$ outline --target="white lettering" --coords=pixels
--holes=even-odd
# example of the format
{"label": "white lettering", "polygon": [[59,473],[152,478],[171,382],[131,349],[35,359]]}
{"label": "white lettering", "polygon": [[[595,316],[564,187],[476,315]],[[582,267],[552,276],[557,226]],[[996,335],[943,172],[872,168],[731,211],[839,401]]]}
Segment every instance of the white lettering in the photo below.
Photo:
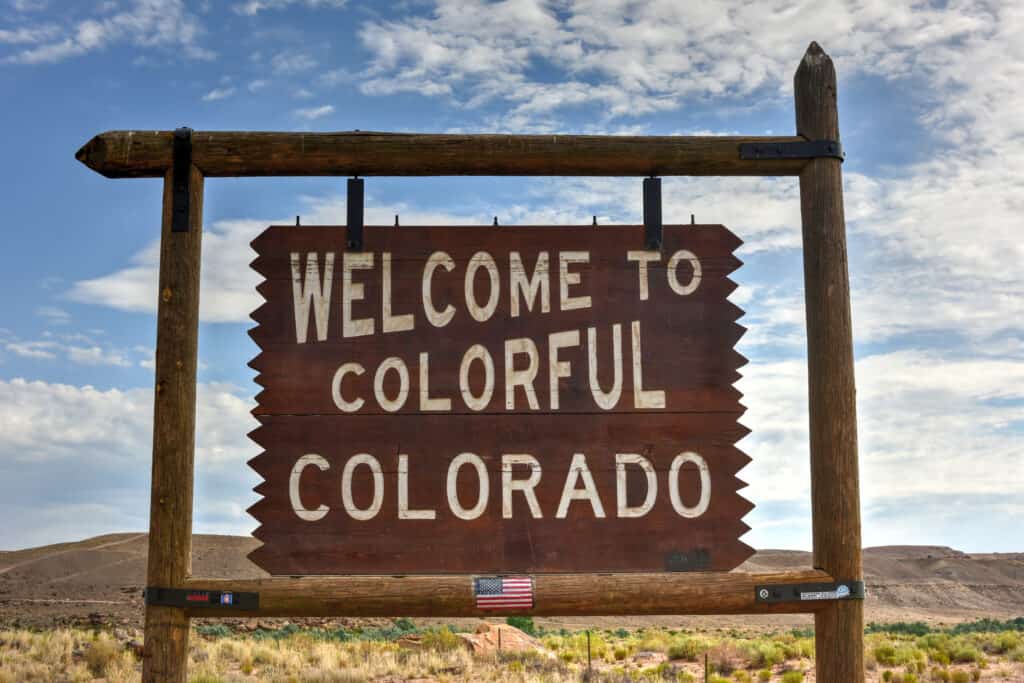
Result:
{"label": "white lettering", "polygon": [[[382,505],[384,486],[382,470],[379,461],[370,454],[362,453],[350,458],[343,469],[342,478],[342,499],[345,510],[354,519],[360,521],[367,521],[377,515]],[[371,504],[366,509],[361,509],[355,506],[352,494],[352,482],[354,469],[360,465],[365,465],[369,467],[373,476],[373,498]]]}
{"label": "white lettering", "polygon": [[571,363],[567,361],[559,361],[558,356],[558,350],[580,345],[579,329],[556,333],[550,334],[548,338],[549,352],[549,374],[550,406],[551,410],[558,410],[560,405],[559,394],[559,378],[568,378],[571,374]]}
{"label": "white lettering", "polygon": [[322,471],[329,470],[329,464],[322,456],[315,454],[306,454],[299,458],[292,469],[289,480],[289,495],[292,508],[298,517],[305,521],[318,521],[327,515],[329,508],[321,503],[316,510],[309,510],[303,506],[300,496],[299,488],[302,472],[306,467],[312,465],[317,467]]}
{"label": "white lettering", "polygon": [[627,251],[627,260],[631,262],[637,262],[638,266],[639,288],[639,299],[642,301],[648,300],[649,296],[648,267],[648,263],[659,261],[662,254],[658,251]]}
{"label": "white lettering", "polygon": [[[619,518],[639,518],[644,516],[652,509],[656,499],[657,489],[657,480],[655,470],[651,462],[647,459],[638,454],[621,454],[616,454],[617,506],[617,513]],[[627,503],[627,478],[626,465],[637,465],[645,472],[647,485],[645,500],[640,506],[630,507]]]}
{"label": "white lettering", "polygon": [[431,509],[423,509],[415,510],[409,508],[408,475],[409,466],[408,463],[408,456],[402,453],[398,457],[398,519],[419,519],[432,520],[436,518],[436,512]]}
{"label": "white lettering", "polygon": [[[695,452],[685,452],[676,456],[671,465],[669,476],[669,488],[671,501],[674,509],[681,517],[692,518],[700,517],[707,509],[709,505],[711,492],[711,484],[709,468],[704,458]],[[697,505],[693,507],[686,506],[681,500],[679,488],[679,474],[682,467],[687,462],[695,464],[699,470],[700,482],[700,495]]]}
{"label": "white lettering", "polygon": [[591,391],[594,399],[598,406],[606,411],[614,409],[621,397],[623,376],[622,343],[622,335],[621,324],[614,324],[612,328],[613,383],[610,391],[606,392],[601,388],[598,377],[598,372],[596,328],[590,326],[587,331],[588,341],[589,378]]}
{"label": "white lettering", "polygon": [[574,297],[569,295],[569,287],[580,283],[581,277],[579,273],[569,272],[569,265],[575,263],[589,263],[589,252],[582,251],[559,252],[560,290],[560,307],[562,311],[591,308],[591,299],[590,295]]}
{"label": "white lettering", "polygon": [[[485,465],[481,458],[472,453],[462,453],[452,460],[449,466],[447,477],[447,497],[450,509],[455,516],[465,520],[472,520],[481,516],[487,505],[489,494],[489,481]],[[477,473],[479,484],[479,493],[477,501],[474,507],[469,509],[463,508],[458,497],[457,480],[459,469],[466,464],[472,465]]]}
{"label": "white lettering", "polygon": [[307,255],[306,276],[303,282],[299,252],[292,252],[290,255],[296,335],[297,343],[306,343],[307,337],[310,304],[313,304],[318,341],[326,341],[328,330],[329,308],[331,299],[335,253],[331,252],[326,253],[325,258],[323,283],[321,284],[317,253],[311,252]]}
{"label": "white lettering", "polygon": [[[670,287],[676,294],[685,296],[693,293],[699,287],[702,277],[702,269],[701,264],[696,255],[687,250],[679,250],[673,254],[667,265],[667,276]],[[685,259],[690,263],[693,272],[690,282],[685,286],[680,284],[677,278],[677,268],[679,263]]]}
{"label": "white lettering", "polygon": [[[495,383],[495,372],[493,360],[486,348],[476,343],[464,355],[460,367],[460,389],[464,402],[471,410],[478,411],[484,410],[489,404],[493,395]],[[473,394],[469,382],[469,374],[472,363],[477,360],[482,361],[485,374],[485,387],[479,396]]]}
{"label": "white lettering", "polygon": [[435,411],[451,411],[451,399],[447,398],[432,398],[429,394],[429,355],[426,351],[419,354],[419,382],[420,410],[424,412]]}
{"label": "white lettering", "polygon": [[[374,379],[374,392],[378,403],[386,412],[396,412],[403,407],[407,399],[409,391],[409,375],[407,367],[403,360],[397,357],[388,357],[377,368]],[[389,370],[397,371],[400,384],[397,396],[393,399],[388,397],[384,391],[384,383],[386,375]]]}
{"label": "white lettering", "polygon": [[361,409],[364,404],[363,398],[358,398],[353,401],[347,401],[342,395],[341,387],[344,376],[350,373],[359,376],[365,373],[364,367],[360,364],[352,362],[348,362],[340,366],[333,377],[331,388],[333,401],[338,408],[345,412],[355,412]]}
{"label": "white lettering", "polygon": [[[572,460],[555,517],[562,520],[566,517],[570,503],[574,500],[588,500],[591,504],[595,518],[605,518],[605,513],[601,502],[591,473],[588,467],[584,453],[575,453]],[[582,478],[583,489],[576,489],[576,482]]]}
{"label": "white lettering", "polygon": [[345,252],[343,256],[343,289],[342,294],[343,338],[372,335],[374,331],[374,322],[373,318],[353,319],[352,314],[352,302],[365,299],[364,285],[360,283],[354,283],[352,279],[353,270],[368,270],[373,268],[373,253]]}
{"label": "white lettering", "polygon": [[414,330],[414,321],[413,314],[409,313],[396,316],[392,314],[392,289],[391,266],[391,252],[382,252],[382,328],[384,333]]}
{"label": "white lettering", "polygon": [[634,407],[638,409],[665,409],[665,392],[661,390],[644,390],[643,382],[640,321],[632,321],[631,327],[632,333],[632,362],[634,393]]}
{"label": "white lettering", "polygon": [[432,297],[432,276],[437,267],[443,267],[447,272],[451,272],[455,267],[455,263],[449,255],[442,251],[431,253],[424,267],[422,282],[422,296],[425,315],[432,325],[440,328],[446,326],[451,320],[455,313],[455,308],[450,304],[446,305],[445,310],[439,311],[435,308]]}
{"label": "white lettering", "polygon": [[[467,265],[464,283],[465,296],[466,304],[473,319],[479,322],[485,322],[493,316],[499,301],[500,289],[498,268],[493,258],[489,253],[481,251],[474,254]],[[474,290],[475,274],[481,266],[487,271],[489,282],[489,291],[487,303],[482,307],[476,301]]]}
{"label": "white lettering", "polygon": [[[515,386],[521,386],[525,393],[530,409],[539,410],[539,403],[534,387],[534,383],[539,367],[539,355],[535,343],[528,338],[506,340],[505,345],[505,396],[506,410],[515,410]],[[525,355],[529,358],[527,368],[518,370],[514,369],[514,359],[516,355]]]}
{"label": "white lettering", "polygon": [[[542,513],[534,489],[541,480],[542,473],[540,464],[536,458],[528,454],[503,454],[502,459],[502,482],[503,518],[511,519],[513,515],[512,492],[517,490],[523,493],[533,518],[542,518]],[[513,469],[514,465],[527,465],[530,469],[530,476],[526,479],[521,480],[513,479]]]}
{"label": "white lettering", "polygon": [[510,254],[510,307],[511,317],[518,317],[520,313],[519,295],[521,292],[527,310],[532,312],[538,293],[540,294],[540,312],[545,313],[550,312],[550,290],[549,255],[547,251],[539,252],[532,276],[528,280],[519,252],[513,250]]}

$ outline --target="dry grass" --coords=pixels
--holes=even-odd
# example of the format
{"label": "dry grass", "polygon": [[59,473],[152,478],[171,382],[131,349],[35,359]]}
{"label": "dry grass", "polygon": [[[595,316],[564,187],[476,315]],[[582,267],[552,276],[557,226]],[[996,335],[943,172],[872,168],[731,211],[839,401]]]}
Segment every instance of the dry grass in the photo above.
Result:
{"label": "dry grass", "polygon": [[[448,629],[420,632],[419,648],[405,648],[396,643],[392,632],[345,634],[296,630],[261,635],[237,634],[224,630],[193,633],[190,649],[190,682],[195,683],[230,683],[246,681],[333,683],[398,683],[415,679],[444,683],[471,681],[500,683],[581,681],[586,671],[587,653],[586,634],[579,632],[542,633],[543,651],[474,657]],[[672,681],[704,681],[703,664],[706,653],[717,683],[774,683],[813,679],[813,639],[799,633],[753,635],[734,632],[679,632],[661,629],[635,631],[593,631],[590,637],[590,653],[594,669],[589,681],[605,683]],[[1024,681],[1021,633],[912,636],[874,633],[867,636],[869,681]],[[38,632],[0,630],[0,683],[103,681],[111,683],[140,680],[141,662],[112,634],[63,629]]]}

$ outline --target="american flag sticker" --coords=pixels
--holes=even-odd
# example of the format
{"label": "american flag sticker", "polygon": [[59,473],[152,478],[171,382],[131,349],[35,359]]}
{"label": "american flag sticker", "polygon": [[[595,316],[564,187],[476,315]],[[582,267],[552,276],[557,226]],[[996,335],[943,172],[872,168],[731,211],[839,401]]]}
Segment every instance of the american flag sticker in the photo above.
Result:
{"label": "american flag sticker", "polygon": [[476,607],[481,610],[492,611],[522,609],[530,609],[534,606],[533,579],[529,577],[480,577],[474,579],[474,592]]}

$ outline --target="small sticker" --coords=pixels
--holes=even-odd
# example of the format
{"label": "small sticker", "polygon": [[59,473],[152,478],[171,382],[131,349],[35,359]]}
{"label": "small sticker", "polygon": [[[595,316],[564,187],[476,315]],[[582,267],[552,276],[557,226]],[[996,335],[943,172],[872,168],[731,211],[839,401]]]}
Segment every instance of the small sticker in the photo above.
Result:
{"label": "small sticker", "polygon": [[763,600],[769,599],[768,598],[770,594],[768,590],[769,589],[763,588],[759,591],[759,597]]}

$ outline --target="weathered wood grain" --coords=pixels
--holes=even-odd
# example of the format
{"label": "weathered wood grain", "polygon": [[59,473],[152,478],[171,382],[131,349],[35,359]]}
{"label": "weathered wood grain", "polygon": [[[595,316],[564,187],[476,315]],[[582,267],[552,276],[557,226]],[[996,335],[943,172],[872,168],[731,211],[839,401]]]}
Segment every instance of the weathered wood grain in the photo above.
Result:
{"label": "weathered wood grain", "polygon": [[[155,379],[150,526],[146,585],[164,587],[179,586],[191,572],[191,550],[198,330],[203,193],[203,175],[193,166],[189,172],[190,211],[188,232],[171,232],[173,170],[165,173],[161,238]],[[182,683],[186,680],[189,622],[186,613],[178,608],[147,606],[145,621],[145,652],[143,660],[143,680],[149,683],[172,681]]]}
{"label": "weathered wood grain", "polygon": [[[748,432],[737,422],[744,410],[734,384],[745,359],[732,348],[745,330],[735,322],[743,312],[726,299],[736,286],[727,276],[741,264],[733,254],[741,241],[722,226],[665,226],[661,259],[648,265],[645,299],[638,266],[626,253],[642,249],[642,227],[415,227],[366,229],[363,257],[374,269],[355,271],[348,286],[340,274],[346,251],[345,228],[275,226],[254,240],[254,267],[265,279],[257,288],[267,301],[251,316],[259,325],[250,333],[262,350],[250,365],[257,370],[259,427],[250,436],[266,450],[250,463],[265,480],[256,490],[265,497],[249,510],[262,524],[253,534],[265,543],[250,558],[273,574],[399,573],[722,570],[738,566],[753,551],[737,539],[749,529],[741,520],[752,506],[736,492],[745,485],[735,475],[749,460],[734,444]],[[706,513],[685,519],[671,503],[668,492],[673,459],[691,450],[708,462],[711,497]],[[449,463],[461,453],[473,453],[485,469],[490,494],[478,518],[460,519],[448,499]],[[523,493],[511,495],[512,519],[503,516],[503,455],[526,454],[536,457],[543,474],[533,490],[539,511],[531,510]],[[505,392],[505,341],[516,338],[535,340],[540,356],[531,404],[521,387]],[[294,289],[324,282],[326,263],[334,259],[327,322],[314,337],[315,318],[309,318],[305,341],[299,343]],[[512,271],[531,274],[544,253],[550,265],[550,311],[512,307]],[[585,456],[603,507],[602,518],[587,501],[572,503],[566,515],[555,515],[576,454]],[[637,506],[646,500],[647,479],[638,467],[624,469],[624,495],[619,495],[617,453],[641,453],[655,472],[658,501],[639,519],[619,515],[618,505]],[[453,307],[451,321],[437,328],[424,319],[422,272],[429,256],[441,250],[455,263],[433,278],[432,304]],[[590,261],[573,268],[580,278],[571,293],[591,297],[587,308],[562,310],[558,262],[566,251],[587,252]],[[596,329],[597,380],[605,389],[615,384],[613,364],[621,364],[621,394],[615,405],[598,405],[590,385],[588,329]],[[468,271],[470,259],[486,253],[495,265],[499,293],[491,318],[475,319],[470,301],[488,301],[493,283]],[[382,472],[376,480],[367,465],[353,470],[350,505],[362,510],[379,504],[372,519],[353,519],[342,498],[342,472],[351,457],[368,453]],[[545,348],[549,334],[577,330],[582,345],[559,352],[575,371],[567,377],[554,376]],[[494,394],[475,406],[470,399],[486,386],[482,362],[461,378],[460,366],[470,345],[487,350],[495,365]],[[375,321],[372,334],[345,337],[340,311],[344,291],[353,284],[362,288],[351,315]],[[382,405],[375,393],[379,381],[386,397],[401,395],[398,371],[376,377],[375,369],[390,356],[408,367],[408,398],[398,407]],[[700,285],[685,296],[671,290],[666,262],[682,250],[697,256],[700,266],[685,262],[672,270],[683,283],[700,273]],[[346,376],[339,391],[349,399],[366,401],[353,413],[339,406],[332,379],[339,366],[357,361],[367,372]],[[680,496],[692,506],[702,498],[697,466],[688,464],[678,474]],[[457,477],[458,498],[471,507],[481,487],[470,467]],[[386,300],[393,314],[411,315],[412,329],[388,333],[381,329]],[[397,503],[404,485],[412,508],[433,510],[434,519],[403,519]],[[291,477],[297,461],[309,453],[324,459],[297,474],[302,504],[294,502]],[[642,331],[642,388],[633,375],[633,323]],[[645,406],[641,391],[664,391],[664,406]],[[420,401],[425,396],[450,400],[450,407],[438,413]],[[618,356],[611,340],[616,324],[623,334]],[[330,511],[314,520],[299,517],[322,506]],[[398,473],[402,455],[410,467],[404,481]],[[424,354],[429,361],[427,382],[420,379]],[[381,272],[385,256],[390,264],[388,277]]]}
{"label": "weathered wood grain", "polygon": [[[862,578],[861,539],[855,381],[841,165],[837,159],[824,158],[811,161],[800,175],[800,186],[807,327],[814,565],[840,580]],[[863,603],[859,601],[836,601],[815,615],[817,680],[841,683],[863,682]],[[832,61],[816,43],[810,45],[794,77],[797,132],[810,139],[839,139],[836,76]]]}
{"label": "weathered wood grain", "polygon": [[[792,159],[740,160],[740,144],[790,142],[800,139],[790,136],[734,137],[640,136],[415,134],[353,131],[322,133],[226,131],[195,131],[192,135],[193,161],[207,177],[264,176],[442,176],[446,175],[535,176],[762,175],[798,175],[806,160]],[[173,131],[108,131],[94,137],[75,153],[79,162],[108,177],[160,177],[171,164]]]}
{"label": "weathered wood grain", "polygon": [[[535,608],[514,613],[538,616],[743,614],[766,613],[811,613],[826,607],[825,602],[809,601],[794,603],[758,603],[755,597],[755,585],[832,581],[826,572],[809,570],[754,574],[740,572],[679,574],[661,573],[639,574],[548,574],[535,576]],[[217,610],[217,615],[313,617],[328,616],[400,616],[425,617],[494,616],[494,612],[482,612],[476,609],[472,592],[472,576],[408,576],[292,577],[246,580],[192,578],[186,583],[189,588],[259,593],[259,609],[254,612]],[[194,609],[189,611],[191,617],[212,616],[209,610]]]}

